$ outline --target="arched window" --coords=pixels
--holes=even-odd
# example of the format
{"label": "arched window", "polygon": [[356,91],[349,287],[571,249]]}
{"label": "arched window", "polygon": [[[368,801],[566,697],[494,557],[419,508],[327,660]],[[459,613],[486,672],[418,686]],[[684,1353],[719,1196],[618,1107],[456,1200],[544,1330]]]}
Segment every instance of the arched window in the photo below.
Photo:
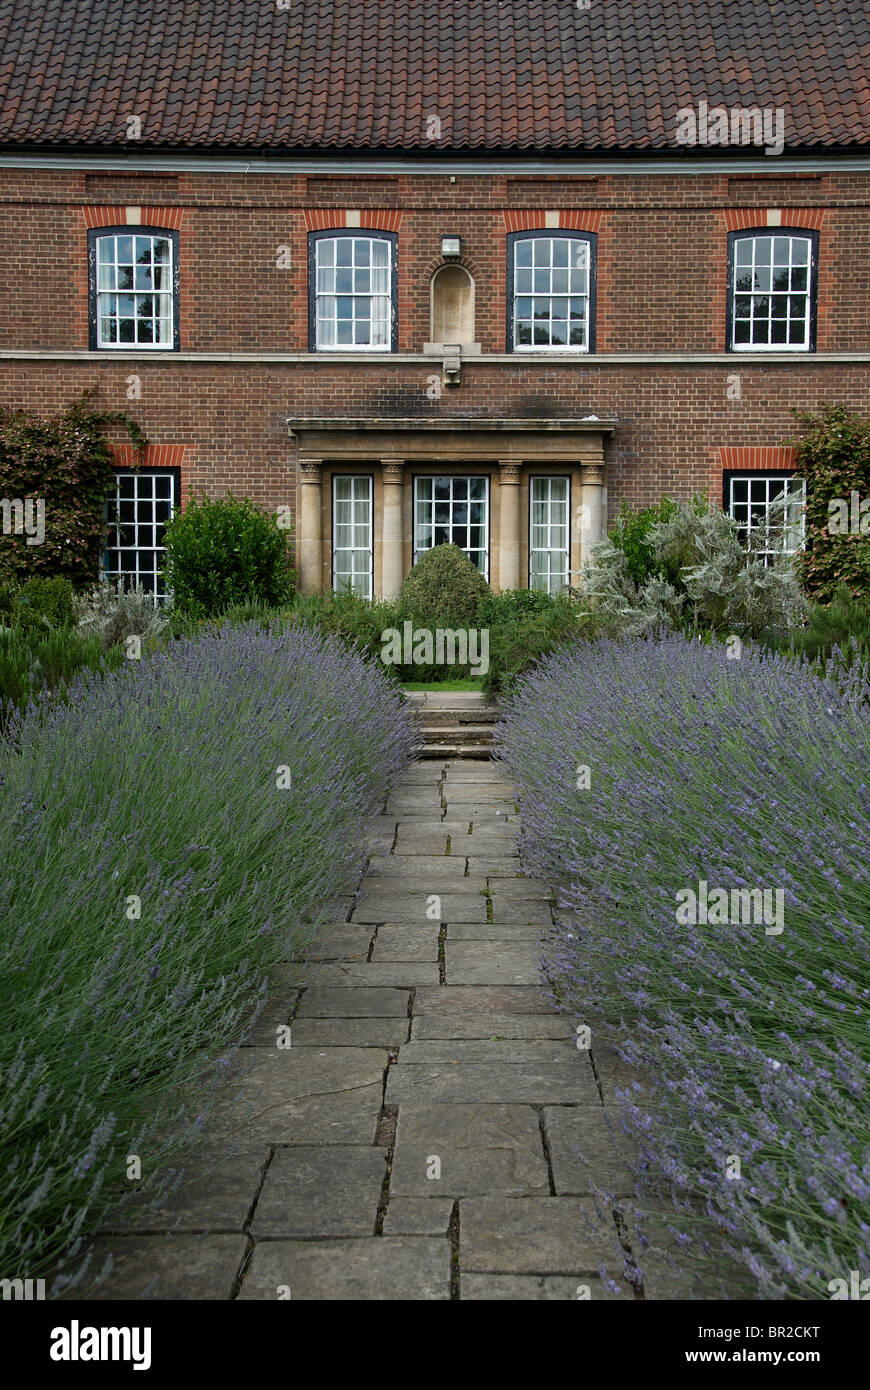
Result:
{"label": "arched window", "polygon": [[776,229],[771,231],[750,231],[731,234],[729,252],[728,349],[734,351],[811,351],[815,349],[817,232]]}
{"label": "arched window", "polygon": [[594,351],[595,235],[591,234],[523,232],[509,235],[508,294],[508,346],[510,351],[585,352]]}
{"label": "arched window", "polygon": [[474,283],[469,273],[463,266],[448,264],[440,267],[431,278],[431,313],[430,334],[432,343],[464,345],[474,343]]}

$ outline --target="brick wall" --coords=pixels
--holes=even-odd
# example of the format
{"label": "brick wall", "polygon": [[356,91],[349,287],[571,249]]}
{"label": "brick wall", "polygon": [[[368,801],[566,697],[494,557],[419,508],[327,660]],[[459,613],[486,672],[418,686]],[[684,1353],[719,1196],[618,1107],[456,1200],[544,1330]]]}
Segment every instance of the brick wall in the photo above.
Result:
{"label": "brick wall", "polygon": [[[796,428],[789,410],[837,400],[866,411],[870,397],[870,363],[817,363],[810,354],[781,365],[741,353],[725,364],[607,364],[606,354],[723,351],[727,227],[765,221],[765,209],[801,209],[821,230],[818,342],[819,351],[870,352],[870,176],[844,172],[802,177],[702,175],[569,178],[444,175],[345,177],[223,174],[132,175],[100,172],[5,170],[0,183],[0,248],[6,292],[0,299],[0,349],[87,349],[86,231],[107,209],[142,208],[142,219],[180,227],[182,351],[192,352],[307,352],[307,238],[310,227],[344,226],[346,209],[359,211],[361,225],[399,227],[399,352],[418,353],[430,336],[429,281],[440,260],[441,234],[459,234],[476,293],[476,336],[485,354],[505,352],[506,234],[521,222],[543,226],[545,211],[558,211],[560,225],[598,227],[598,355],[548,363],[518,357],[507,363],[465,362],[461,385],[432,402],[425,388],[439,364],[356,357],[346,362],[190,363],[164,353],[126,357],[103,353],[79,361],[0,359],[0,404],[43,412],[59,408],[96,382],[107,405],[132,408],[154,443],[185,446],[184,488],[245,491],[271,507],[293,501],[292,455],[282,419],[288,415],[615,415],[621,423],[607,453],[610,511],[625,497],[636,504],[705,487],[718,497],[722,447],[779,446]],[[129,374],[141,377],[141,398],[131,403],[126,395]],[[279,247],[290,247],[290,269],[276,269]],[[740,399],[728,399],[728,377],[739,376]]]}

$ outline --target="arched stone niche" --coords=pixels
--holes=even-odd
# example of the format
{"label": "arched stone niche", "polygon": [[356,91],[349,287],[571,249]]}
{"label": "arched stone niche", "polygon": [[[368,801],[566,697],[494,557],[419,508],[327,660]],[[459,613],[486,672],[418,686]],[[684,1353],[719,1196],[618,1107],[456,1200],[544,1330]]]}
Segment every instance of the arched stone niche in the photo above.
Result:
{"label": "arched stone niche", "polygon": [[432,277],[430,289],[431,303],[431,344],[436,345],[453,345],[470,346],[474,344],[474,283],[470,274],[462,265],[448,264],[438,268]]}

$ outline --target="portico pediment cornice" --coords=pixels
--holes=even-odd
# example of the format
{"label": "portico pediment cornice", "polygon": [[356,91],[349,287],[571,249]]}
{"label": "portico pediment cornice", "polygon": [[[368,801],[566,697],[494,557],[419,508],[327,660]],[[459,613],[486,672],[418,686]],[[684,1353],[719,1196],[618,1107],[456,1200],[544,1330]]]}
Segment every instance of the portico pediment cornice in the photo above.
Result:
{"label": "portico pediment cornice", "polygon": [[561,458],[601,457],[604,436],[613,435],[619,421],[612,417],[599,418],[595,416],[580,418],[516,418],[512,419],[469,417],[405,418],[357,417],[286,417],[288,437],[296,441],[299,454],[332,461],[379,460],[386,456],[400,458],[406,462],[461,459],[496,463],[509,457],[526,464],[545,463]]}

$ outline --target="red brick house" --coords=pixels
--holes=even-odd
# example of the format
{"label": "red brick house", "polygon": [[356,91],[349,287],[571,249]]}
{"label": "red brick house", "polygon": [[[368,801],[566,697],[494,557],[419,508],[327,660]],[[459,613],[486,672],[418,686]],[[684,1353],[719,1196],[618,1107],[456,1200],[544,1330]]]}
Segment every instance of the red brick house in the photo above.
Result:
{"label": "red brick house", "polygon": [[105,404],[132,410],[152,442],[138,473],[119,449],[120,525],[110,530],[109,565],[157,585],[163,519],[190,491],[244,494],[294,517],[302,584],[310,590],[351,583],[364,593],[392,595],[419,552],[444,539],[460,544],[498,587],[559,584],[576,572],[623,498],[635,505],[705,489],[741,518],[761,517],[790,469],[791,408],[838,401],[866,411],[870,391],[870,29],[864,4],[735,0],[244,0],[47,0],[0,5],[0,207],[5,293],[0,304],[0,402],[44,413],[97,384]]}

